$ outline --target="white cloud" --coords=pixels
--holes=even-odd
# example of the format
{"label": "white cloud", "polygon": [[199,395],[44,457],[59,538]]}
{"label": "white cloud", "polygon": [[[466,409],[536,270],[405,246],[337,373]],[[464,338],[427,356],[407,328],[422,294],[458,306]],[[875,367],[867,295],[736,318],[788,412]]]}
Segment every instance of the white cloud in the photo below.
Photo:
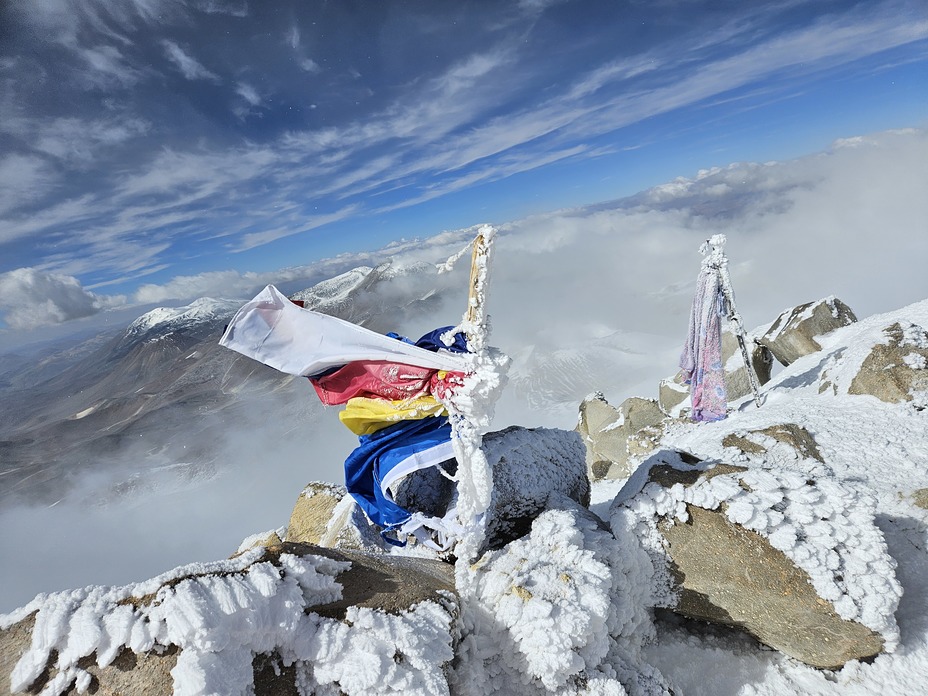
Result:
{"label": "white cloud", "polygon": [[131,117],[122,118],[86,119],[72,118],[58,118],[43,122],[33,123],[31,136],[36,150],[73,164],[87,163],[93,160],[100,152],[99,148],[120,145],[136,137],[147,134],[151,128],[151,123],[143,119]]}
{"label": "white cloud", "polygon": [[261,287],[262,282],[258,274],[251,272],[241,273],[236,270],[210,272],[189,276],[178,276],[163,285],[151,284],[142,285],[134,295],[134,301],[140,304],[155,303],[167,300],[189,300],[201,297],[209,297],[220,298],[237,297]]}
{"label": "white cloud", "polygon": [[262,100],[256,89],[252,86],[246,83],[239,82],[236,87],[236,93],[252,106],[258,106],[261,104]]}
{"label": "white cloud", "polygon": [[299,49],[301,37],[299,27],[297,24],[293,24],[287,32],[285,39],[287,43],[292,49]]}
{"label": "white cloud", "polygon": [[118,87],[126,88],[135,85],[142,77],[142,71],[129,65],[122,53],[114,45],[101,45],[90,47],[79,47],[75,49],[87,64],[91,71],[80,71],[79,77],[92,87],[103,89]]}
{"label": "white cloud", "polygon": [[102,308],[98,298],[84,289],[75,277],[44,273],[32,268],[21,268],[0,275],[0,309],[8,326],[14,329],[29,329],[45,325],[58,323],[94,314]]}
{"label": "white cloud", "polygon": [[315,61],[309,58],[305,58],[300,61],[300,66],[303,71],[310,73],[319,73],[322,69],[320,65]]}
{"label": "white cloud", "polygon": [[323,214],[306,217],[302,215],[300,224],[289,225],[263,230],[259,232],[252,232],[242,235],[232,250],[238,252],[260,246],[279,239],[309,231],[330,223],[348,218],[358,212],[360,206],[353,204],[328,214]]}
{"label": "white cloud", "polygon": [[179,69],[186,79],[191,80],[195,80],[204,79],[216,82],[222,80],[218,75],[209,70],[194,58],[187,53],[177,44],[166,39],[162,43],[165,53],[169,60]]}
{"label": "white cloud", "polygon": [[518,5],[521,9],[529,13],[540,13],[550,7],[569,1],[570,0],[519,0]]}
{"label": "white cloud", "polygon": [[194,8],[205,13],[212,14],[222,14],[242,18],[248,16],[248,5],[247,0],[195,0],[192,4]]}

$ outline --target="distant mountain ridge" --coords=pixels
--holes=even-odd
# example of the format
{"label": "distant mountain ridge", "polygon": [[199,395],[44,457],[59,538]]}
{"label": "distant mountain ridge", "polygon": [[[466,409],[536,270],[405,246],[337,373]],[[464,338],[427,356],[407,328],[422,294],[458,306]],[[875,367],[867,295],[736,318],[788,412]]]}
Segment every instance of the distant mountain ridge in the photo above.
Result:
{"label": "distant mountain ridge", "polygon": [[[166,462],[183,461],[195,466],[214,467],[215,454],[205,447],[184,448],[185,443],[215,442],[245,417],[246,402],[293,388],[295,379],[217,345],[222,332],[242,301],[201,298],[183,307],[153,309],[130,323],[122,334],[96,336],[62,368],[48,372],[34,367],[35,383],[27,381],[29,356],[21,356],[16,364],[22,378],[8,384],[0,409],[0,471],[5,484],[0,493],[0,505],[19,497],[51,503],[63,496],[79,473],[134,459],[136,447],[147,457],[154,454]],[[292,295],[309,308],[384,332],[395,329],[411,318],[434,310],[443,294],[434,285],[434,268],[425,264],[396,268],[387,263],[375,268],[361,266]],[[397,278],[411,281],[400,288],[392,286]],[[294,393],[294,399],[303,399],[303,393]]]}

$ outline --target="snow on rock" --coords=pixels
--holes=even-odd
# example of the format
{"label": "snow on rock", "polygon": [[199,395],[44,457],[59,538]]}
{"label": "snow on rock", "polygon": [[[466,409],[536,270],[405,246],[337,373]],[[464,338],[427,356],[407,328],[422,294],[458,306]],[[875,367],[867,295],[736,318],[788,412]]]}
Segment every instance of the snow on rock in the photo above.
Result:
{"label": "snow on rock", "polygon": [[367,266],[360,266],[325,280],[319,282],[312,287],[294,294],[293,298],[305,302],[308,307],[315,309],[317,305],[344,298],[363,281],[375,269]]}
{"label": "snow on rock", "polygon": [[896,403],[904,401],[914,401],[916,406],[925,407],[928,390],[928,333],[922,327],[909,322],[896,322],[884,329],[882,333],[886,340],[875,344],[847,388],[847,394],[870,394],[885,402]]}
{"label": "snow on rock", "polygon": [[[615,505],[631,512],[631,518],[622,515],[614,524],[618,528],[639,527],[641,523],[656,526],[662,517],[682,524],[688,521],[687,505],[710,510],[721,510],[729,521],[759,534],[807,573],[817,594],[829,602],[843,619],[860,623],[883,637],[886,651],[892,651],[899,642],[899,634],[894,615],[903,591],[895,576],[896,561],[889,555],[882,533],[874,524],[875,501],[873,496],[849,487],[834,479],[812,480],[797,472],[754,468],[699,478],[691,487],[677,483],[669,487],[651,481],[636,491],[640,481],[631,482],[616,498]],[[644,535],[654,556],[664,555],[663,545],[654,548],[657,537],[652,531]]]}
{"label": "snow on rock", "polygon": [[532,520],[541,512],[562,496],[585,506],[589,504],[590,485],[587,476],[584,447],[577,432],[543,428],[531,429],[514,426],[504,430],[490,433],[483,437],[483,452],[491,468],[493,482],[490,505],[486,514],[486,542],[484,547],[497,548],[527,532]]}
{"label": "snow on rock", "polygon": [[851,309],[839,299],[831,296],[820,300],[784,310],[758,342],[765,346],[782,365],[788,365],[803,356],[820,350],[821,346],[817,338],[838,328],[856,322],[856,317]]}
{"label": "snow on rock", "polygon": [[598,518],[568,500],[559,502],[562,509],[545,511],[533,521],[531,533],[501,549],[486,553],[474,567],[474,589],[479,608],[472,629],[462,638],[454,681],[458,694],[540,694],[544,693],[659,694],[666,690],[659,672],[640,660],[640,645],[654,634],[645,602],[651,571],[650,562],[634,538],[618,544]]}
{"label": "snow on rock", "polygon": [[591,480],[606,478],[627,478],[630,472],[629,440],[642,429],[660,423],[665,416],[656,401],[637,397],[628,397],[617,408],[610,405],[602,393],[597,392],[584,399],[580,406],[577,430],[582,437],[586,450],[587,473]]}
{"label": "snow on rock", "polygon": [[358,696],[369,694],[448,694],[449,690],[443,667],[452,660],[452,612],[432,602],[423,602],[410,611],[395,615],[360,607],[349,607],[344,623],[310,614],[307,620],[312,638],[299,646],[293,657],[299,660],[296,681],[300,693]]}
{"label": "snow on rock", "polygon": [[290,516],[285,538],[292,542],[304,542],[314,544],[319,544],[326,531],[327,527],[333,516],[333,510],[347,495],[346,487],[324,482],[310,482],[299,495]]}
{"label": "snow on rock", "polygon": [[[34,615],[31,643],[13,669],[9,683],[11,693],[27,690],[44,674],[55,654],[50,679],[42,694],[58,696],[73,686],[81,694],[125,648],[137,654],[167,654],[165,649],[176,649],[176,663],[170,671],[176,696],[255,694],[253,662],[256,655],[274,655],[285,667],[294,666],[297,683],[317,689],[303,693],[369,694],[375,684],[379,693],[447,694],[444,666],[451,660],[455,603],[453,593],[442,589],[436,595],[440,601],[420,601],[391,614],[358,601],[366,586],[355,572],[353,605],[339,610],[344,588],[337,578],[344,573],[353,574],[353,563],[310,553],[300,555],[284,552],[300,545],[289,545],[274,552],[259,547],[227,561],[184,566],[146,582],[118,588],[94,587],[40,596],[12,615],[0,617],[0,638],[6,630]],[[430,575],[419,568],[398,569],[419,590],[431,591]],[[414,569],[427,580],[416,582]]]}

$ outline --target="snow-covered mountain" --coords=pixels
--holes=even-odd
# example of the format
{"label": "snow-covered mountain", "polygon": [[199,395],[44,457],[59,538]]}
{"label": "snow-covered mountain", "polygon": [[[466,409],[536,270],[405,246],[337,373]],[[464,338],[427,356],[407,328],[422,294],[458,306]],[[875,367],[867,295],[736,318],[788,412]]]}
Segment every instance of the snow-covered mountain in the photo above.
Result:
{"label": "snow-covered mountain", "polygon": [[[9,378],[0,409],[0,471],[6,485],[0,491],[0,507],[17,499],[52,504],[66,496],[82,473],[124,469],[128,461],[148,460],[98,497],[106,498],[137,489],[147,470],[184,462],[185,478],[209,478],[221,471],[226,452],[220,443],[229,440],[229,433],[249,430],[257,412],[275,412],[278,427],[291,443],[310,449],[310,431],[304,427],[322,408],[308,399],[305,384],[218,346],[217,340],[242,302],[201,298],[186,306],[156,308],[142,315],[117,336],[103,335],[84,342],[69,355],[56,354],[55,370],[30,364],[28,355],[9,360]],[[386,262],[376,268],[360,267],[292,295],[310,308],[385,332],[406,326],[434,328],[429,317],[440,307],[443,290],[433,266],[412,263],[398,268]]]}

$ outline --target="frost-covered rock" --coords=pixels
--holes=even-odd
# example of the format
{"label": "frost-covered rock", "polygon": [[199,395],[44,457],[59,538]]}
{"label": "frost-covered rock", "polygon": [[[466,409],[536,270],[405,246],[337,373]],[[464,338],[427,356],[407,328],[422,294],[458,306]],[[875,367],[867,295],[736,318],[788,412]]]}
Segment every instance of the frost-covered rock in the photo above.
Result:
{"label": "frost-covered rock", "polygon": [[326,548],[355,550],[370,553],[384,553],[387,549],[387,545],[380,536],[379,529],[369,521],[343,486],[324,482],[311,482],[303,490],[295,503],[287,528],[285,538],[287,542],[315,544]]}
{"label": "frost-covered rock", "polygon": [[451,567],[438,561],[338,551],[288,542],[276,548],[256,548],[228,561],[184,566],[149,581],[125,587],[93,587],[39,596],[25,607],[0,619],[0,656],[16,665],[0,674],[0,691],[17,693],[43,684],[45,696],[58,696],[73,688],[80,692],[193,695],[224,694],[330,693],[353,694],[385,693],[448,694],[445,672],[452,658],[457,608]]}
{"label": "frost-covered rock", "polygon": [[712,469],[687,467],[675,453],[663,453],[642,466],[619,493],[610,513],[615,534],[637,534],[644,542],[655,562],[654,606],[669,608],[688,617],[741,627],[766,644],[810,665],[836,669],[852,659],[869,657],[895,648],[900,638],[894,616],[902,592],[881,532],[874,524],[873,500],[833,479],[812,480],[796,472],[750,469],[719,464]]}
{"label": "frost-covered rock", "polygon": [[925,400],[924,396],[928,391],[928,333],[920,326],[907,322],[897,322],[884,329],[885,343],[877,343],[864,360],[848,389],[849,394],[870,394],[885,402],[892,403],[911,401],[916,395],[922,404]]}
{"label": "frost-covered rock", "polygon": [[627,398],[617,409],[610,405],[602,394],[598,392],[587,397],[580,405],[577,430],[580,434],[586,447],[586,461],[590,480],[627,478],[630,471],[628,440],[642,429],[659,423],[666,417],[656,401],[634,397]]}
{"label": "frost-covered rock", "polygon": [[285,530],[281,528],[276,530],[271,530],[246,537],[241,543],[236,552],[231,556],[234,557],[240,555],[257,547],[268,547],[279,546],[283,543],[282,536]]}
{"label": "frost-covered rock", "polygon": [[486,553],[472,569],[475,574],[475,598],[480,608],[469,631],[462,637],[454,680],[456,693],[465,694],[630,694],[640,696],[670,693],[661,674],[642,660],[640,647],[655,635],[647,605],[652,568],[647,555],[633,536],[615,540],[603,521],[569,500],[561,500],[556,509],[543,512],[533,522],[530,534],[500,549]]}
{"label": "frost-covered rock", "polygon": [[831,296],[820,300],[800,305],[782,312],[758,342],[768,348],[776,359],[783,365],[788,365],[803,356],[820,350],[823,346],[815,339],[839,328],[857,321],[856,317],[850,307],[837,298]]}
{"label": "frost-covered rock", "polygon": [[487,514],[485,547],[497,548],[528,533],[534,519],[542,512],[563,498],[571,499],[585,508],[589,503],[590,483],[586,473],[585,455],[583,445],[577,432],[543,428],[529,429],[515,426],[499,431],[488,433],[483,437],[483,451],[492,471],[493,483],[492,498]]}

